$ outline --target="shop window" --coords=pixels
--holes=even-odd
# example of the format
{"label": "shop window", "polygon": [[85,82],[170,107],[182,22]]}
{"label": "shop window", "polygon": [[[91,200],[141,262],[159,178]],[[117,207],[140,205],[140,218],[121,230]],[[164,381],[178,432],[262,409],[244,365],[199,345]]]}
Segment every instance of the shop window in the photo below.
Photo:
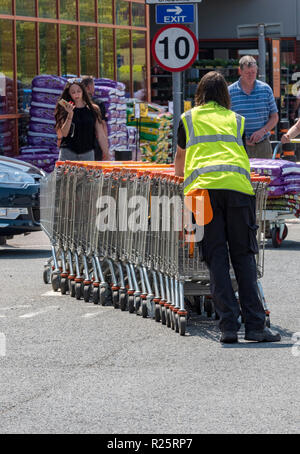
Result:
{"label": "shop window", "polygon": [[76,20],[76,0],[60,0],[60,19],[65,20]]}
{"label": "shop window", "polygon": [[16,150],[16,120],[12,120],[4,119],[0,121],[0,155],[11,156],[12,156],[16,155],[17,151]]}
{"label": "shop window", "polygon": [[128,30],[116,29],[116,49],[117,71],[117,80],[126,84],[126,92],[128,96],[130,93],[130,52],[128,44],[130,41],[130,35]]}
{"label": "shop window", "polygon": [[[11,114],[16,113],[15,98],[15,89],[13,81],[13,55],[11,51],[13,46],[12,35],[12,21],[6,20],[0,20],[0,35],[2,38],[0,41],[0,114]],[[1,134],[1,128],[0,131]]]}
{"label": "shop window", "polygon": [[132,31],[133,51],[133,86],[134,96],[142,101],[146,99],[146,37],[146,33],[139,31]]}
{"label": "shop window", "polygon": [[61,65],[62,75],[77,75],[77,37],[76,26],[70,25],[63,25],[63,23],[60,27],[61,31]]}
{"label": "shop window", "polygon": [[40,0],[38,1],[39,17],[52,18],[56,18],[56,0]]}
{"label": "shop window", "polygon": [[12,14],[12,0],[1,0],[0,7],[0,13],[3,14]]}
{"label": "shop window", "polygon": [[80,0],[80,21],[87,22],[95,22],[95,4],[94,0]]}
{"label": "shop window", "polygon": [[35,5],[35,1],[31,0],[16,0],[16,14],[20,16],[27,16],[34,17],[36,16]]}
{"label": "shop window", "polygon": [[[29,22],[25,22],[17,21],[16,27],[17,45],[17,72],[18,84],[20,84],[20,89],[31,89],[31,85],[32,79],[36,76],[37,72],[36,61],[36,32],[35,23]],[[19,110],[23,112],[23,105],[19,105]]]}
{"label": "shop window", "polygon": [[132,6],[132,23],[131,25],[135,26],[139,26],[144,27],[145,25],[145,5],[140,3],[134,3],[133,1]]}
{"label": "shop window", "polygon": [[57,66],[57,28],[56,24],[44,23],[39,23],[39,31],[40,53],[40,74],[57,74],[58,69]]}
{"label": "shop window", "polygon": [[113,30],[109,28],[99,28],[99,57],[100,77],[105,78],[114,79],[114,55],[113,34]]}
{"label": "shop window", "polygon": [[122,0],[116,0],[116,24],[119,25],[129,25],[129,9],[130,3],[126,1]]}
{"label": "shop window", "polygon": [[113,22],[113,17],[112,10],[113,12],[112,4],[112,0],[98,0],[98,21],[99,23],[108,24],[112,24]]}
{"label": "shop window", "polygon": [[81,66],[81,74],[88,75],[97,75],[96,45],[96,29],[93,27],[80,27],[80,44]]}

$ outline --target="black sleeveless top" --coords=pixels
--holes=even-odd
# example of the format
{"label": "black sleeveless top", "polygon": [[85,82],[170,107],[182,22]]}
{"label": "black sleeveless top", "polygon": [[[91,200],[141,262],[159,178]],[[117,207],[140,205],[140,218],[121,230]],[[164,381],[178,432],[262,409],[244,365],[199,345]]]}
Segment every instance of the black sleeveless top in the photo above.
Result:
{"label": "black sleeveless top", "polygon": [[69,133],[67,137],[63,137],[61,143],[60,148],[68,148],[77,154],[84,153],[93,149],[94,149],[95,132],[95,128],[96,116],[87,106],[80,108],[75,108]]}

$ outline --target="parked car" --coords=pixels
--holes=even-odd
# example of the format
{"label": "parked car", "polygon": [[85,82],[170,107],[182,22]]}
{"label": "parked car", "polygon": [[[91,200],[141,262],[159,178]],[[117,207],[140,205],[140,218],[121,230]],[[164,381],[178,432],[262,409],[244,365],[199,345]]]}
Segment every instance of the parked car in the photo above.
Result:
{"label": "parked car", "polygon": [[26,234],[33,231],[41,230],[40,223],[40,208],[39,203],[40,185],[41,179],[46,176],[44,171],[26,162],[4,156],[0,156],[0,244],[5,242],[5,240],[19,234]]}

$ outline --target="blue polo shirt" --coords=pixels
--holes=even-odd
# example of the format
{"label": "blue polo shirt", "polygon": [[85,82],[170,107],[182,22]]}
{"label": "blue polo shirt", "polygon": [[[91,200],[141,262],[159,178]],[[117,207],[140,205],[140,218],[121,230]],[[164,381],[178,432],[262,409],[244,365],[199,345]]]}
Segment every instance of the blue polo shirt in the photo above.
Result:
{"label": "blue polo shirt", "polygon": [[[278,112],[276,104],[272,90],[270,86],[262,81],[256,80],[253,90],[249,95],[244,92],[241,86],[240,79],[228,87],[231,100],[231,110],[245,117],[245,130],[246,138],[249,139],[254,132],[264,127],[268,121],[271,114]],[[268,133],[261,139],[263,140],[270,134]]]}

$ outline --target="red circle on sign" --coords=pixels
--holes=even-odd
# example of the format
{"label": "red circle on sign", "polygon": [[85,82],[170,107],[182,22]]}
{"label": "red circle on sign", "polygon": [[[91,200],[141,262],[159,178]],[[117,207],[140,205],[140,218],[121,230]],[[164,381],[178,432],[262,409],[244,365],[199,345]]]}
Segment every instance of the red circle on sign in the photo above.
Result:
{"label": "red circle on sign", "polygon": [[[152,41],[151,48],[152,54],[159,65],[160,66],[164,69],[171,72],[177,72],[182,71],[190,67],[191,65],[195,60],[197,56],[198,52],[198,42],[193,32],[187,27],[183,25],[171,24],[173,25],[167,25],[158,30],[158,31],[155,35]],[[189,62],[183,66],[176,68],[170,68],[160,61],[156,53],[155,48],[156,42],[160,36],[162,32],[166,30],[172,28],[177,28],[185,30],[192,38],[194,43],[195,49],[193,54]]]}

